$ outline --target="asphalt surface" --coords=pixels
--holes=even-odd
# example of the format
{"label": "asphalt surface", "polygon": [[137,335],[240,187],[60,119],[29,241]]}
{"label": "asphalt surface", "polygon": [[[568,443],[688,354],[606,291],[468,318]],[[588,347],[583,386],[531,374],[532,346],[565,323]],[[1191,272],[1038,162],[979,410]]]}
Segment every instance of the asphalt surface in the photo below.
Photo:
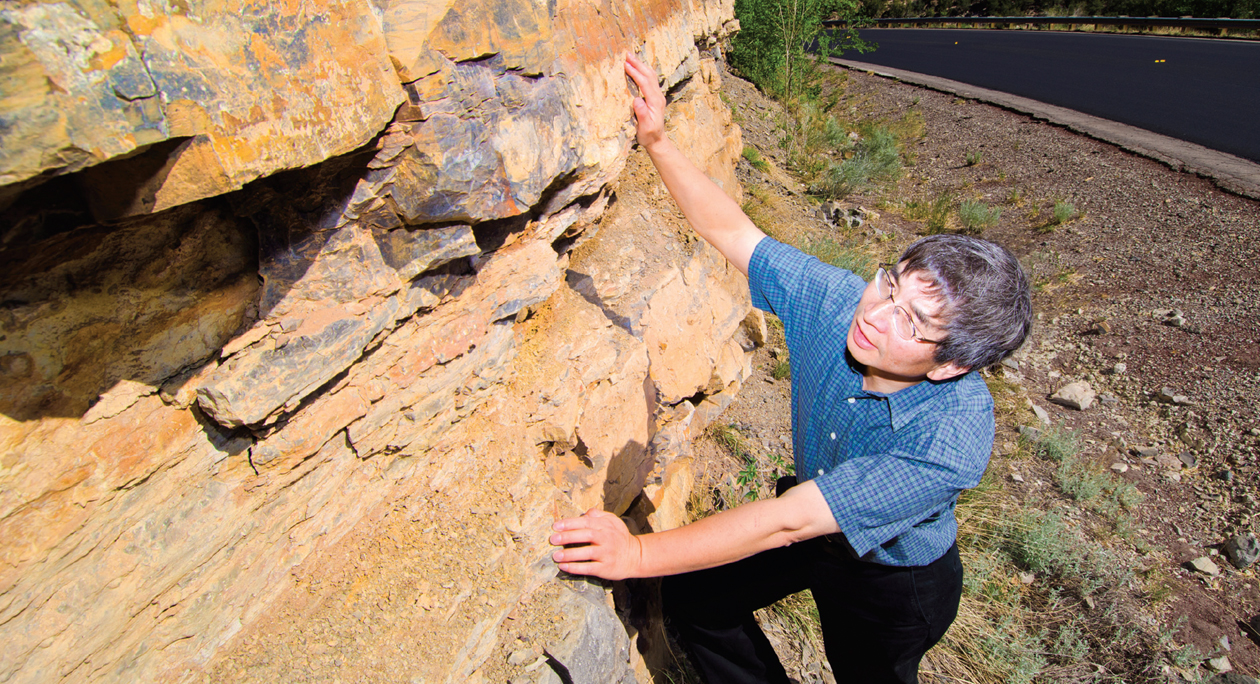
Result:
{"label": "asphalt surface", "polygon": [[864,39],[878,43],[878,50],[864,54],[849,51],[844,58],[948,79],[1013,94],[1144,129],[1260,163],[1260,42],[1168,37],[970,29],[869,29],[860,31]]}

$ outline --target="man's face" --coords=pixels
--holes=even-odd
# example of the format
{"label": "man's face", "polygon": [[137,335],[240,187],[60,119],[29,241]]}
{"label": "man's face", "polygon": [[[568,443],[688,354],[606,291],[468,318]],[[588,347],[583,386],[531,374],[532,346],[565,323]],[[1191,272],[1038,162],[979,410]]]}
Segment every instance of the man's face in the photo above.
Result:
{"label": "man's face", "polygon": [[890,273],[894,288],[892,299],[880,297],[876,282],[869,283],[863,293],[847,336],[848,350],[857,361],[867,367],[867,390],[890,392],[915,384],[925,378],[944,380],[964,372],[952,364],[938,364],[934,359],[936,344],[901,338],[894,328],[895,307],[901,307],[909,314],[919,337],[940,340],[946,336],[944,321],[939,317],[944,303],[939,297],[928,292],[930,284],[917,273],[901,275]]}

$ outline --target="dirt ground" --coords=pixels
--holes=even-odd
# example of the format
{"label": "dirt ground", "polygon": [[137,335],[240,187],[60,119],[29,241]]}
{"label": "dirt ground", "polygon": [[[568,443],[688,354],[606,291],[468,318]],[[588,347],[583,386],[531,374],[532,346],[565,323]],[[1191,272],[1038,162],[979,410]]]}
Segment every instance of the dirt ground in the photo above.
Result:
{"label": "dirt ground", "polygon": [[[863,230],[889,258],[926,230],[922,224],[904,219],[902,200],[976,199],[1002,209],[1000,221],[982,235],[1014,250],[1034,278],[1036,323],[1031,339],[1002,373],[1057,425],[1077,431],[1088,456],[1134,484],[1146,497],[1134,512],[1135,544],[1106,540],[1150,581],[1164,584],[1160,599],[1147,607],[1160,628],[1175,630],[1178,643],[1196,645],[1204,655],[1226,655],[1236,672],[1254,676],[1260,671],[1260,648],[1243,626],[1260,612],[1260,593],[1254,567],[1238,572],[1221,554],[1230,535],[1257,530],[1260,371],[1260,279],[1256,272],[1260,203],[1223,192],[1204,179],[1190,176],[1108,145],[999,108],[857,72],[847,72],[846,97],[835,111],[842,117],[894,120],[915,109],[922,114],[927,134],[907,152],[911,161],[897,187],[847,199],[878,214]],[[788,161],[778,145],[780,110],[744,81],[728,76],[723,86],[749,144],[776,167],[767,174],[742,161],[740,173],[745,186],[782,199],[774,230],[784,241],[826,230],[800,188],[779,171]],[[773,380],[774,345],[758,351],[754,375],[721,419],[762,447],[790,459],[789,380]],[[993,463],[1010,491],[1027,505],[1047,509],[1065,505],[1046,462],[1014,460],[1019,424],[1042,427],[1030,408],[1000,427]],[[1087,381],[1101,398],[1085,411],[1072,410],[1048,401],[1053,392],[1075,380]],[[779,642],[791,672],[804,682],[822,678],[821,664],[790,642]],[[718,483],[738,466],[723,447],[702,444]],[[1223,571],[1218,577],[1191,571],[1188,560],[1209,555]],[[1071,202],[1079,216],[1061,225],[1051,224],[1054,203]],[[1158,396],[1166,388],[1182,398],[1168,404]]]}

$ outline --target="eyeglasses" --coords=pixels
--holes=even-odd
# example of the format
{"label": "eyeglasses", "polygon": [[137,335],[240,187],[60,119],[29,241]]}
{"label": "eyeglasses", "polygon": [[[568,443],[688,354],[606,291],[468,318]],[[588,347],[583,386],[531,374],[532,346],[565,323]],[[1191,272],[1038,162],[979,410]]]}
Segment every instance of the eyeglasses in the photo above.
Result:
{"label": "eyeglasses", "polygon": [[894,306],[894,312],[892,317],[894,330],[903,340],[935,344],[940,344],[944,341],[933,340],[925,338],[919,335],[909,312],[901,306],[897,305],[893,296],[897,286],[893,279],[889,269],[893,268],[894,264],[883,264],[876,273],[876,281],[877,291],[881,298],[891,300]]}

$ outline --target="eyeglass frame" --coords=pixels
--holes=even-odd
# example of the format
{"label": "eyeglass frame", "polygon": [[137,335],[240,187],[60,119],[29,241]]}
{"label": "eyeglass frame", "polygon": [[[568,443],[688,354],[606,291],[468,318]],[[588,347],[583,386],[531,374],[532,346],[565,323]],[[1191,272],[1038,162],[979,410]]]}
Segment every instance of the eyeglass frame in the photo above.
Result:
{"label": "eyeglass frame", "polygon": [[[893,280],[892,275],[895,271],[896,264],[884,263],[878,269],[875,277],[876,291],[882,299],[886,299],[892,302],[894,307],[894,313],[893,326],[895,331],[896,327],[896,315],[902,315],[910,325],[911,337],[907,338],[898,331],[898,337],[904,340],[941,345],[945,340],[933,340],[923,337],[919,333],[911,315],[905,308],[897,304],[893,296],[893,289],[896,284]],[[886,297],[880,292],[886,278],[888,293]]]}

